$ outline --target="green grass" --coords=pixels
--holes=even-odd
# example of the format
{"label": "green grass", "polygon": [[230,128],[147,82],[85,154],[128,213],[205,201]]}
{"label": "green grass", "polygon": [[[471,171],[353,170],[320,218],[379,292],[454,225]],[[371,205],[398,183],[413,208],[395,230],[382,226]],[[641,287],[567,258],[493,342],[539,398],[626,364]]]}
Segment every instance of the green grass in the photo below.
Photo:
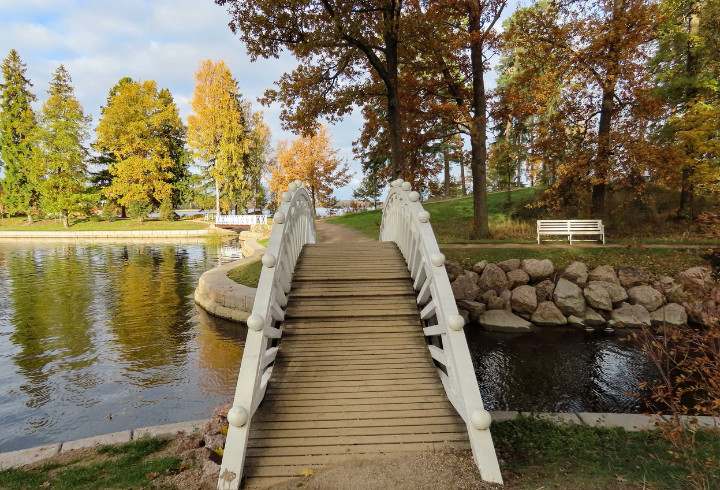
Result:
{"label": "green grass", "polygon": [[268,246],[269,238],[270,237],[266,238],[265,238],[257,240],[258,243],[263,246],[266,247]]}
{"label": "green grass", "polygon": [[638,267],[655,276],[667,275],[672,276],[683,270],[696,266],[710,266],[709,260],[704,257],[702,251],[697,249],[627,248],[487,248],[455,249],[440,247],[448,260],[460,263],[464,268],[469,269],[476,263],[482,260],[495,263],[514,258],[519,259],[533,258],[540,259],[551,259],[556,269],[562,269],[574,261],[584,262],[591,268],[601,265],[610,265],[616,268],[629,265]]}
{"label": "green grass", "polygon": [[262,268],[262,263],[260,259],[252,262],[239,266],[229,271],[227,277],[239,284],[254,288],[257,288]]}
{"label": "green grass", "polygon": [[206,229],[208,224],[186,220],[166,221],[151,219],[147,219],[141,223],[137,220],[121,219],[114,221],[104,221],[93,218],[74,219],[70,220],[70,228],[66,229],[59,221],[51,220],[39,220],[32,226],[28,226],[26,218],[4,218],[0,227],[0,231],[103,231],[166,230],[185,230]]}
{"label": "green grass", "polygon": [[[558,425],[531,417],[521,417],[514,420],[493,424],[492,432],[498,454],[503,463],[504,473],[512,488],[627,488],[627,484],[641,488],[674,489],[689,488],[688,473],[681,461],[669,453],[674,448],[656,432],[627,432],[621,429],[599,428],[568,424]],[[720,461],[720,431],[698,431],[696,439],[697,459],[704,462],[708,457],[716,462]],[[720,473],[716,466],[707,468],[708,477],[717,484],[720,480]]]}
{"label": "green grass", "polygon": [[132,488],[150,488],[155,486],[151,475],[161,476],[179,468],[181,464],[181,457],[171,456],[152,458],[152,455],[164,449],[169,444],[169,439],[154,438],[140,440],[117,446],[102,446],[89,461],[75,460],[63,464],[49,463],[30,470],[20,469],[11,469],[0,471],[0,489],[23,489],[44,487],[63,490],[69,489]]}
{"label": "green grass", "polygon": [[375,239],[379,239],[379,233],[382,217],[382,210],[373,210],[343,215],[327,219],[328,222],[348,227],[366,235],[371,238]]}

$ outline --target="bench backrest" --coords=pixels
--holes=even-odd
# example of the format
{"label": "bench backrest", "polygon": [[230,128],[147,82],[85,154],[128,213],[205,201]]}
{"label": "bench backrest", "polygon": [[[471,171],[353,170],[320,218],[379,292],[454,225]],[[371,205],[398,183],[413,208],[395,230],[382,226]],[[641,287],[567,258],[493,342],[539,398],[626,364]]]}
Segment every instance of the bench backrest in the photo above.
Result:
{"label": "bench backrest", "polygon": [[579,232],[602,231],[603,229],[602,220],[537,220],[537,230],[540,232]]}

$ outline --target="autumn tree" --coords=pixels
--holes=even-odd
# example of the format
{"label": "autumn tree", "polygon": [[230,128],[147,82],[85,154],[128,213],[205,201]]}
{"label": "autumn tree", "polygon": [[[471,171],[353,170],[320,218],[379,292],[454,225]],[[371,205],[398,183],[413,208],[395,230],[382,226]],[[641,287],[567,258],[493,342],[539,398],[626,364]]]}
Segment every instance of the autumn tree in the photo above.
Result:
{"label": "autumn tree", "polygon": [[271,193],[278,196],[287,189],[290,182],[301,180],[306,186],[311,198],[314,212],[318,204],[324,207],[332,196],[334,189],[347,185],[352,177],[347,163],[338,158],[338,150],[333,149],[327,127],[321,125],[314,136],[300,137],[292,141],[281,141],[278,145],[276,152],[276,164],[270,168],[271,172],[269,181]]}
{"label": "autumn tree", "polygon": [[666,112],[657,130],[657,139],[669,150],[660,171],[664,181],[681,190],[677,216],[691,217],[695,190],[699,187],[720,187],[720,154],[717,142],[720,138],[720,88],[717,82],[720,72],[720,21],[720,0],[665,0],[662,5],[663,19],[656,53],[650,63],[657,86],[654,93],[666,104]]}
{"label": "autumn tree", "polygon": [[39,183],[40,196],[40,206],[47,212],[60,214],[64,227],[69,228],[68,220],[71,213],[81,209],[86,178],[86,162],[87,150],[84,143],[88,136],[89,117],[85,115],[82,107],[75,96],[71,76],[61,64],[56,70],[50,83],[47,101],[43,104],[38,142],[39,146],[38,156],[40,160],[38,164],[42,177]]}
{"label": "autumn tree", "polygon": [[174,179],[183,170],[178,158],[176,142],[184,137],[185,131],[176,106],[168,93],[161,97],[155,81],[134,81],[123,78],[114,88],[108,100],[108,106],[101,108],[101,116],[96,132],[97,137],[94,147],[97,151],[111,156],[109,171],[113,178],[109,186],[103,191],[106,196],[127,208],[132,203],[156,205],[172,196]]}
{"label": "autumn tree", "polygon": [[[299,66],[290,73],[284,74],[277,83],[279,89],[266,91],[265,102],[280,102],[284,107],[281,116],[288,128],[308,134],[313,132],[320,117],[324,116],[333,121],[352,111],[355,105],[362,106],[371,101],[382,101],[385,108],[393,178],[406,176],[403,151],[404,127],[399,93],[400,51],[407,22],[413,23],[413,8],[406,12],[406,6],[414,6],[398,0],[374,0],[370,2],[353,2],[330,0],[320,2],[277,0],[265,1],[215,0],[217,4],[226,6],[231,17],[230,28],[241,37],[252,59],[276,57],[285,50],[298,60]],[[380,82],[380,91],[374,82],[373,75]]]}
{"label": "autumn tree", "polygon": [[37,186],[38,173],[36,167],[35,149],[36,145],[37,125],[36,117],[31,105],[37,98],[30,91],[32,84],[26,76],[26,67],[16,50],[12,49],[1,65],[3,81],[0,85],[0,158],[3,165],[4,175],[2,181],[3,193],[2,197],[4,207],[8,213],[26,212],[29,225],[33,223],[33,217],[39,198]]}
{"label": "autumn tree", "polygon": [[590,191],[591,214],[599,217],[606,213],[605,203],[607,186],[627,173],[627,165],[641,160],[628,153],[631,149],[642,152],[645,120],[651,108],[646,101],[649,90],[649,78],[645,65],[648,55],[649,42],[654,38],[657,18],[655,4],[649,0],[593,0],[580,2],[549,2],[518,10],[504,33],[506,47],[521,49],[524,62],[543,69],[535,71],[539,76],[559,74],[555,83],[561,90],[561,101],[554,119],[546,127],[555,131],[547,142],[557,146],[555,152],[568,152],[566,163],[557,167],[558,179],[555,185],[556,197],[568,196],[569,192],[585,187]]}
{"label": "autumn tree", "polygon": [[202,168],[215,184],[216,213],[220,213],[222,195],[231,200],[240,200],[243,205],[257,194],[260,177],[267,153],[269,130],[263,122],[261,113],[252,113],[248,102],[243,99],[237,83],[226,64],[222,61],[204,60],[194,75],[196,84],[191,103],[194,112],[188,118],[188,143],[197,159],[203,162]]}

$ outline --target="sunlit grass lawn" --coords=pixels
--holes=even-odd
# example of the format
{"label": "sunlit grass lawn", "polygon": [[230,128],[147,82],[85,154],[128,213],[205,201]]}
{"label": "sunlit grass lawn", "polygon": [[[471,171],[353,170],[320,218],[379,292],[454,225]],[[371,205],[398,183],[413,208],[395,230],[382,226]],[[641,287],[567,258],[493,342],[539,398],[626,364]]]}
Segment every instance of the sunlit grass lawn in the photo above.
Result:
{"label": "sunlit grass lawn", "polygon": [[210,224],[202,223],[188,220],[166,221],[154,219],[147,219],[141,222],[135,219],[119,219],[115,221],[105,221],[86,218],[70,220],[70,228],[65,229],[60,221],[52,220],[40,220],[29,226],[25,217],[13,217],[11,218],[3,218],[0,224],[0,231],[112,231],[185,230],[206,229]]}
{"label": "sunlit grass lawn", "polygon": [[244,264],[229,271],[227,277],[235,282],[249,287],[256,288],[258,284],[260,275],[262,270],[262,261],[257,260],[252,262]]}

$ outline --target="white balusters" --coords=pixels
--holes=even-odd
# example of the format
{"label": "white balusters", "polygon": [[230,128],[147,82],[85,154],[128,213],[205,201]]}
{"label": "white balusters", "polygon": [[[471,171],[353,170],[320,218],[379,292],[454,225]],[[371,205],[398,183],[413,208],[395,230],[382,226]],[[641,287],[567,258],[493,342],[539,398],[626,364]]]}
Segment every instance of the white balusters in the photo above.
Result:
{"label": "white balusters", "polygon": [[412,191],[409,183],[398,179],[392,183],[384,208],[380,233],[380,241],[392,241],[397,244],[408,266],[417,295],[417,303],[421,308],[421,317],[425,324],[423,331],[428,340],[430,354],[438,366],[438,373],[450,401],[466,423],[474,458],[484,480],[501,483],[502,479],[490,432],[490,414],[484,409],[464,332],[464,318],[459,315],[444,266],[445,256],[440,252],[430,224],[430,215],[421,207],[419,193]]}
{"label": "white balusters", "polygon": [[283,335],[278,325],[284,320],[284,312],[295,266],[303,246],[316,241],[314,221],[310,199],[301,182],[295,181],[282,196],[283,201],[275,216],[275,221],[266,252],[262,260],[263,266],[251,315],[246,322],[249,326],[232,409],[228,413],[229,426],[218,485],[220,489],[237,489],[241,480],[252,416],[264,397],[268,382],[272,373],[272,365],[278,352],[272,342]]}

